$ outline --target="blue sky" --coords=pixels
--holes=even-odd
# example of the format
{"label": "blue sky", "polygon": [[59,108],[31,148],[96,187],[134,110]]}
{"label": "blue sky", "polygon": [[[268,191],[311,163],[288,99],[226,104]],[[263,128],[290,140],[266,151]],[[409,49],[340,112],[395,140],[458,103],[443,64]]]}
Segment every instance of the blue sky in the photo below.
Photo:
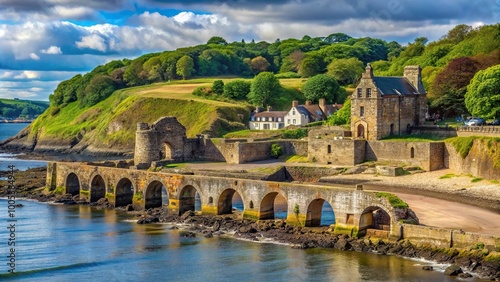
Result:
{"label": "blue sky", "polygon": [[474,26],[499,22],[500,0],[277,0],[224,0],[208,1],[186,0],[182,1],[136,0],[0,0],[0,97],[42,100],[47,100],[60,81],[70,78],[79,73],[85,73],[102,64],[114,59],[133,58],[145,53],[168,50],[205,43],[211,36],[221,36],[230,42],[244,39],[248,42],[252,40],[273,42],[277,39],[324,36],[338,32],[346,33],[354,37],[371,37],[397,41],[404,45],[418,37],[425,36],[431,41],[438,39],[457,24],[466,24]]}

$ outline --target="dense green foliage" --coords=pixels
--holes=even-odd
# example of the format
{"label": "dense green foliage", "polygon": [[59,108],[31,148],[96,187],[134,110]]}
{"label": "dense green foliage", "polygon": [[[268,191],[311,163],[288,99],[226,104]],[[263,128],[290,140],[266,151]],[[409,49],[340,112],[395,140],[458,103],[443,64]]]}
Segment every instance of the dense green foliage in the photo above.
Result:
{"label": "dense green foliage", "polygon": [[340,109],[332,115],[328,117],[327,124],[332,125],[343,125],[350,124],[351,120],[351,101],[348,97],[343,105],[341,109]]}
{"label": "dense green foliage", "polygon": [[254,78],[251,84],[250,92],[247,97],[250,102],[255,105],[260,106],[275,106],[280,93],[282,92],[282,87],[279,81],[272,72],[262,72]]}
{"label": "dense green foliage", "polygon": [[310,78],[306,81],[302,87],[302,91],[306,99],[314,103],[318,103],[319,99],[324,98],[327,103],[340,102],[344,101],[338,101],[339,93],[339,85],[335,79],[330,76],[326,74],[319,74]]}
{"label": "dense green foliage", "polygon": [[282,146],[276,143],[275,143],[271,145],[270,153],[271,157],[276,158],[277,158],[283,154],[283,150]]}
{"label": "dense green foliage", "polygon": [[244,80],[235,80],[230,82],[229,82],[224,85],[223,94],[226,97],[230,99],[239,100],[246,99],[247,96],[250,92],[251,84],[252,83]]}
{"label": "dense green foliage", "polygon": [[338,81],[342,85],[346,85],[355,83],[361,76],[364,70],[363,63],[357,58],[353,57],[348,59],[338,59],[333,61],[329,64],[327,68],[328,70],[328,74]]}
{"label": "dense green foliage", "polygon": [[467,92],[465,96],[465,104],[470,113],[475,116],[480,116],[486,118],[500,118],[500,65],[496,65],[485,70],[480,71],[476,74],[467,88]]}
{"label": "dense green foliage", "polygon": [[49,104],[46,102],[42,101],[20,100],[0,99],[0,116],[6,118],[19,118],[17,117],[26,118],[32,118],[44,112],[48,108]]}

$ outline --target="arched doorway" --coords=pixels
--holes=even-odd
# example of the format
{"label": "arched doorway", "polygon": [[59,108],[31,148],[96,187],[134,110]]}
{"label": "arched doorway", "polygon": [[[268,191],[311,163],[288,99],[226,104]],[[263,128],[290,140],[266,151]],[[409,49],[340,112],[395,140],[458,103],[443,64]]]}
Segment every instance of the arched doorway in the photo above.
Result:
{"label": "arched doorway", "polygon": [[145,198],[145,209],[160,207],[164,205],[168,205],[168,194],[163,184],[159,181],[154,180],[150,183],[146,189]]}
{"label": "arched doorway", "polygon": [[164,144],[162,154],[163,159],[170,160],[170,159],[174,159],[173,155],[173,150],[172,146],[168,142],[164,142]]}
{"label": "arched doorway", "polygon": [[104,179],[99,175],[97,175],[92,179],[90,187],[90,203],[95,202],[102,198],[104,198],[106,194],[106,187]]}
{"label": "arched doorway", "polygon": [[244,207],[242,199],[240,195],[236,190],[232,189],[227,189],[223,191],[219,197],[217,209],[217,214],[232,214],[234,209],[242,212],[244,209]]}
{"label": "arched doorway", "polygon": [[120,206],[126,206],[133,203],[132,202],[134,192],[134,188],[132,183],[129,179],[125,178],[122,178],[118,183],[116,187],[115,194],[115,206],[119,207]]}
{"label": "arched doorway", "polygon": [[368,234],[372,229],[377,231],[380,237],[380,230],[386,231],[386,236],[388,236],[390,230],[390,226],[391,220],[390,215],[383,209],[379,207],[375,206],[370,206],[364,210],[360,217],[359,228],[358,236],[363,236]]}
{"label": "arched doorway", "polygon": [[394,124],[390,124],[390,135],[393,135],[394,133]]}
{"label": "arched doorway", "polygon": [[364,134],[365,129],[363,125],[361,124],[360,123],[357,127],[357,137],[360,138],[365,138],[365,132]]}
{"label": "arched doorway", "polygon": [[306,218],[306,222],[305,227],[309,227],[328,226],[334,224],[335,224],[335,217],[333,209],[329,203],[323,199],[319,198],[312,201],[309,205],[307,211]]}
{"label": "arched doorway", "polygon": [[74,173],[71,173],[67,176],[66,181],[66,193],[68,193],[72,195],[78,195],[80,192],[80,184],[78,176]]}
{"label": "arched doorway", "polygon": [[262,199],[260,207],[260,215],[259,219],[263,220],[268,219],[286,219],[287,217],[288,204],[284,196],[276,192],[273,192],[268,194]]}
{"label": "arched doorway", "polygon": [[183,188],[180,193],[179,198],[179,215],[181,215],[187,211],[193,211],[197,212],[201,211],[201,200],[199,194],[196,189],[193,186],[189,185]]}

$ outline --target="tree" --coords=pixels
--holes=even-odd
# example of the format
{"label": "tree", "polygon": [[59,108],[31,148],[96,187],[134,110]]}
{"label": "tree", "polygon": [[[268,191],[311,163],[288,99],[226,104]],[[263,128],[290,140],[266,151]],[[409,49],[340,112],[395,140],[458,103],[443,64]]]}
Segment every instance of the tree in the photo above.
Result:
{"label": "tree", "polygon": [[85,89],[85,95],[80,101],[80,105],[85,106],[90,106],[94,105],[110,96],[116,89],[115,84],[112,78],[107,75],[100,74],[93,77],[87,85]]}
{"label": "tree", "polygon": [[310,56],[305,57],[301,62],[298,73],[303,77],[310,77],[315,75],[321,73],[323,66],[322,68],[323,62],[322,57],[313,55],[308,55]]}
{"label": "tree", "polygon": [[282,91],[282,87],[279,81],[272,72],[262,72],[253,79],[251,85],[250,92],[247,97],[250,102],[255,105],[264,106],[275,106],[276,101],[279,97],[279,95]]}
{"label": "tree", "polygon": [[465,95],[465,104],[468,111],[474,116],[482,117],[486,119],[491,118],[500,118],[500,65],[496,65],[485,70],[479,71],[474,77],[467,88],[467,91]]}
{"label": "tree", "polygon": [[434,108],[438,108],[446,115],[459,115],[465,113],[464,97],[468,86],[471,80],[479,69],[480,65],[476,60],[468,57],[463,57],[452,60],[445,69],[438,74],[431,85],[430,90],[432,100],[431,105]]}
{"label": "tree", "polygon": [[340,109],[332,115],[328,117],[327,124],[330,125],[341,125],[350,124],[351,120],[350,121],[351,115],[351,101],[348,97],[344,103],[341,109]]}
{"label": "tree", "polygon": [[185,80],[186,78],[191,76],[194,71],[194,63],[193,59],[189,56],[188,55],[184,55],[177,61],[176,66],[176,73],[180,76]]}
{"label": "tree", "polygon": [[335,34],[331,34],[326,37],[325,37],[324,41],[328,43],[335,43],[344,42],[352,38],[352,37],[344,33],[333,33]]}
{"label": "tree", "polygon": [[220,95],[223,94],[224,90],[224,82],[221,80],[215,80],[212,85],[212,91],[216,94]]}
{"label": "tree", "polygon": [[326,74],[320,74],[312,77],[307,80],[302,87],[302,91],[306,99],[314,103],[317,102],[320,98],[324,98],[329,104],[335,101],[339,90],[339,85],[335,79]]}
{"label": "tree", "polygon": [[348,59],[338,59],[331,62],[327,67],[328,71],[327,73],[335,79],[342,85],[352,84],[356,82],[361,76],[364,70],[363,67],[363,63],[358,59],[353,57]]}
{"label": "tree", "polygon": [[304,58],[304,54],[303,52],[299,50],[295,50],[289,55],[283,59],[283,62],[280,69],[280,72],[288,72],[290,71],[297,72],[301,63]]}
{"label": "tree", "polygon": [[251,83],[244,80],[235,80],[230,82],[229,82],[224,85],[224,91],[223,96],[227,97],[228,98],[238,100],[245,99],[250,92],[251,87]]}
{"label": "tree", "polygon": [[207,42],[207,44],[211,44],[226,45],[228,44],[226,40],[222,37],[218,36],[214,36],[210,38]]}
{"label": "tree", "polygon": [[269,68],[270,64],[269,63],[265,58],[261,56],[258,56],[250,60],[249,64],[250,68],[254,74],[257,74],[261,72],[265,71]]}

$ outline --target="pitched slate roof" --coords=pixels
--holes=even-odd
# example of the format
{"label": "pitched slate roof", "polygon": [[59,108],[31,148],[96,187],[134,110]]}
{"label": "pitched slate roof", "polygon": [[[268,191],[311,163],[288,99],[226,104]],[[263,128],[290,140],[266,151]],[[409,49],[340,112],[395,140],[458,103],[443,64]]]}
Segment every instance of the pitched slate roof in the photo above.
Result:
{"label": "pitched slate roof", "polygon": [[379,91],[382,95],[410,95],[419,94],[417,90],[413,86],[406,78],[402,77],[373,77],[373,80]]}
{"label": "pitched slate roof", "polygon": [[283,117],[289,112],[285,111],[264,111],[255,114],[254,117]]}
{"label": "pitched slate roof", "polygon": [[302,114],[304,114],[311,117],[312,120],[321,120],[325,118],[321,109],[318,104],[315,104],[311,105],[300,105],[296,107],[298,111]]}

